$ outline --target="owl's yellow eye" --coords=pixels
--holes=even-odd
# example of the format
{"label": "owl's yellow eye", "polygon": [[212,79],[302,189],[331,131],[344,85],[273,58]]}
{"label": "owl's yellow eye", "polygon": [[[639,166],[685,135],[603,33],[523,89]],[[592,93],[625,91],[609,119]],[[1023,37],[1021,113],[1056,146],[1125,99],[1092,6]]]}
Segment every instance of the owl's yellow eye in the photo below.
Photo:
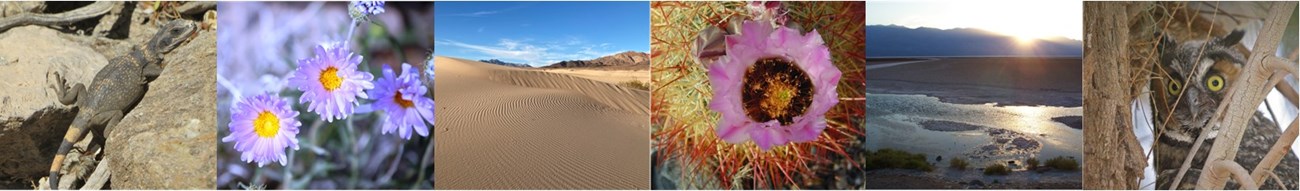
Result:
{"label": "owl's yellow eye", "polygon": [[1170,95],[1178,95],[1180,92],[1182,87],[1180,82],[1176,80],[1171,80],[1168,86],[1168,88],[1167,93],[1168,91]]}
{"label": "owl's yellow eye", "polygon": [[1222,90],[1225,85],[1225,81],[1221,76],[1217,75],[1212,75],[1206,79],[1206,84],[1209,89],[1213,91],[1218,91]]}

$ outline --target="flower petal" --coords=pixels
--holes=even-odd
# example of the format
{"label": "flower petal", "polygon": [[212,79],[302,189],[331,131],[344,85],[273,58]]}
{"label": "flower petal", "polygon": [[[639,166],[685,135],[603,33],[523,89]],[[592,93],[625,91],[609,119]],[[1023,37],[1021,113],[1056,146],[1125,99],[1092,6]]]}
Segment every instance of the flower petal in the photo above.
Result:
{"label": "flower petal", "polygon": [[776,120],[774,120],[767,122],[754,125],[758,126],[751,129],[750,133],[755,143],[764,151],[769,150],[771,147],[787,143],[787,141],[783,132],[779,129],[780,125]]}

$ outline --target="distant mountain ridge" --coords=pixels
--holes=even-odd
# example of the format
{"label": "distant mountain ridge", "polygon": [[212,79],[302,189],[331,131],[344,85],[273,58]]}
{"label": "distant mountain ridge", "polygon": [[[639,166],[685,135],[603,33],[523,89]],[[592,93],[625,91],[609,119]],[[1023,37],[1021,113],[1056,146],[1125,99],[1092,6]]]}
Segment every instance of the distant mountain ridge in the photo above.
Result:
{"label": "distant mountain ridge", "polygon": [[527,68],[531,68],[533,67],[525,64],[513,63],[512,63],[496,59],[490,59],[488,60],[479,60],[479,63],[480,62],[499,65],[505,66],[516,67]]}
{"label": "distant mountain ridge", "polygon": [[867,25],[866,30],[867,57],[915,57],[938,56],[1030,56],[1057,57],[1081,57],[1083,49],[1082,41],[1058,37],[1052,38],[1035,40],[1031,47],[1023,45],[1014,37],[977,29],[967,28],[941,29],[924,27],[912,28],[895,25]]}
{"label": "distant mountain ridge", "polygon": [[621,53],[605,56],[590,60],[575,60],[563,61],[546,66],[540,68],[575,68],[598,67],[607,67],[628,68],[643,65],[648,69],[649,63],[649,56],[646,52],[627,51]]}

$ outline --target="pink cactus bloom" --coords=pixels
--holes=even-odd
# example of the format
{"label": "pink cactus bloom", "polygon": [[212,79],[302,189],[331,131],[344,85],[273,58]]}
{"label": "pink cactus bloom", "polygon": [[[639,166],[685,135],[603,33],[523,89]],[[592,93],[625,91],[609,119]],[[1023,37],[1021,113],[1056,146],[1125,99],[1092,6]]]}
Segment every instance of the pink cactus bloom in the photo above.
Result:
{"label": "pink cactus bloom", "polygon": [[827,125],[824,115],[839,102],[836,90],[842,72],[831,63],[829,50],[816,30],[806,34],[790,28],[773,26],[770,22],[744,21],[739,34],[726,36],[726,55],[708,67],[710,80],[714,93],[709,108],[722,114],[716,131],[717,135],[728,143],[739,144],[751,140],[765,152],[775,146],[816,140]]}

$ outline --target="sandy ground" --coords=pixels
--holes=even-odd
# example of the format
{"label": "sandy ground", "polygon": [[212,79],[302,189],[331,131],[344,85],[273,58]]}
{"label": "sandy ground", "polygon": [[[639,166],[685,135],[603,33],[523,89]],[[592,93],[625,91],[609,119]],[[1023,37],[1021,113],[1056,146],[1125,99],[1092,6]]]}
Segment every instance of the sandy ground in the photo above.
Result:
{"label": "sandy ground", "polygon": [[590,69],[543,69],[547,72],[565,74],[580,77],[603,82],[614,84],[630,81],[639,81],[648,84],[650,83],[650,70],[612,70]]}
{"label": "sandy ground", "polygon": [[513,68],[454,58],[436,57],[435,61],[438,77],[435,95],[437,102],[437,125],[434,132],[437,142],[434,156],[436,189],[649,189],[649,102],[649,92],[563,74]]}
{"label": "sandy ground", "polygon": [[[937,97],[945,102],[967,104],[997,103],[1001,105],[1043,105],[1077,107],[1082,105],[1082,58],[1038,58],[1016,57],[988,57],[986,58],[944,58],[929,60],[911,60],[918,62],[875,68],[867,71],[867,85],[869,93],[898,94],[920,94]],[[873,66],[909,60],[896,59],[883,61],[871,62]]]}

